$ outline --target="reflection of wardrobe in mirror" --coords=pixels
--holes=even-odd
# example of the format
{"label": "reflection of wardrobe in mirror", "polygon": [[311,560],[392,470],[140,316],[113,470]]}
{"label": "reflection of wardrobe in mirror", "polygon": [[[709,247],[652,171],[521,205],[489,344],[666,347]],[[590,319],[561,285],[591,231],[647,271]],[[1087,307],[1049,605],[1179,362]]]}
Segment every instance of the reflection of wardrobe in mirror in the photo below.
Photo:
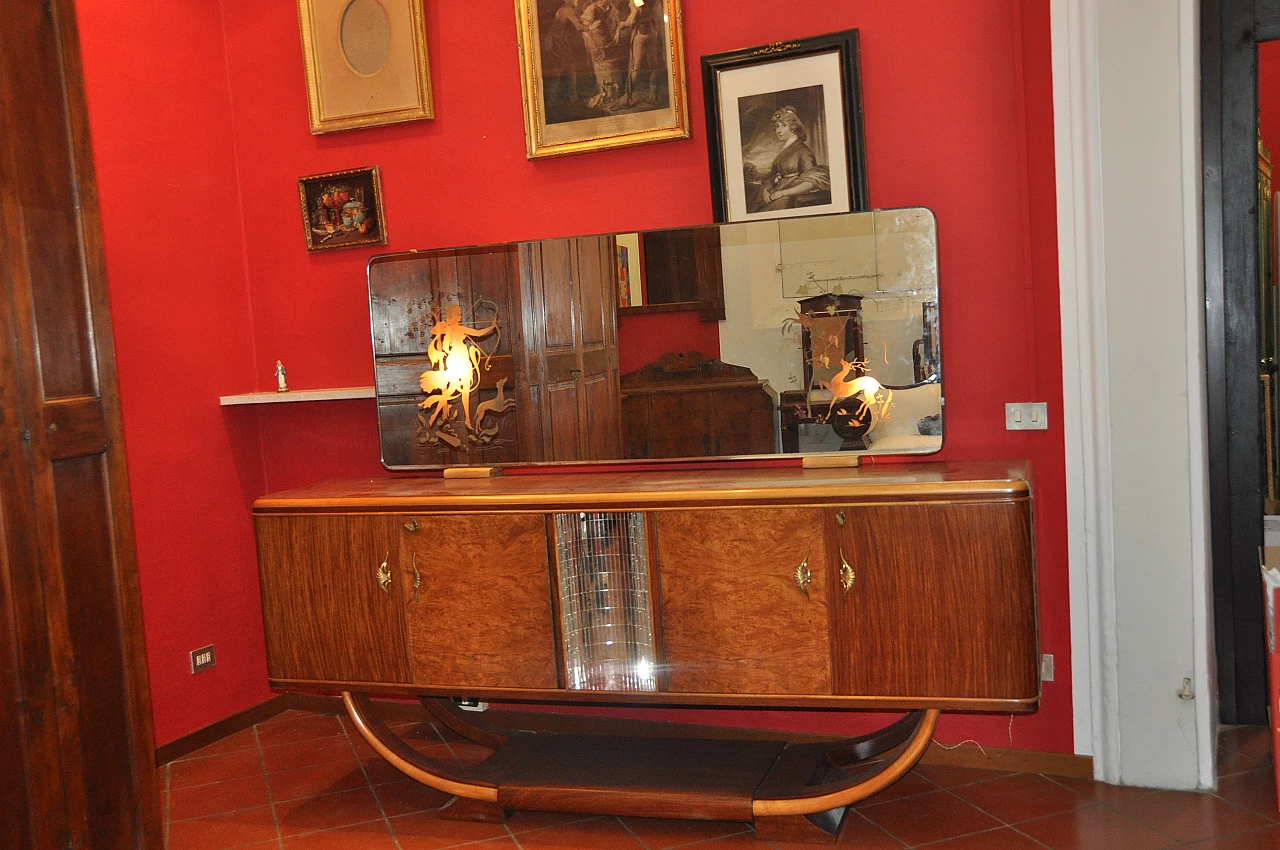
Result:
{"label": "reflection of wardrobe in mirror", "polygon": [[621,456],[621,421],[616,323],[617,297],[616,247],[612,235],[522,243],[519,247],[527,381],[523,382],[518,406],[530,412],[521,422],[521,460],[562,461],[615,458]]}
{"label": "reflection of wardrobe in mirror", "polygon": [[725,319],[725,309],[720,226],[711,226],[645,232],[639,236],[643,251],[642,264],[645,296],[644,305],[620,307],[620,314],[697,310],[702,321],[720,321]]}
{"label": "reflection of wardrobe in mirror", "polygon": [[[461,464],[484,465],[537,461],[607,459],[621,456],[621,437],[616,330],[616,277],[613,238],[605,236],[376,256],[369,265],[371,319],[383,463],[390,468]],[[450,305],[458,305],[464,326],[481,330],[496,320],[497,332],[479,338],[476,387],[468,424],[456,400],[437,417],[433,407],[423,408],[422,374],[432,369],[432,333]]]}

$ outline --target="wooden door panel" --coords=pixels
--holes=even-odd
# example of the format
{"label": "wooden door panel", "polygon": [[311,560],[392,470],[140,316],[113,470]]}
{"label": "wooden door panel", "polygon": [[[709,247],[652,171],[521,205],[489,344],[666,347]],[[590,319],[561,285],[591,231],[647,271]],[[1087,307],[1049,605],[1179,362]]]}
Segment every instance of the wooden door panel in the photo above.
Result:
{"label": "wooden door panel", "polygon": [[[109,488],[101,454],[56,461],[52,467],[58,526],[62,592],[66,608],[66,623],[73,659],[71,674],[78,692],[102,696],[127,694],[127,673],[117,644],[121,628],[115,602],[111,566],[111,553]],[[129,764],[129,716],[114,699],[75,699],[74,704],[79,730],[77,751],[95,847],[126,847],[138,827],[131,802],[132,788],[118,779],[122,767]]]}
{"label": "wooden door panel", "polygon": [[[36,846],[32,842],[29,793],[34,790],[29,787],[23,743],[24,725],[18,707],[24,704],[24,696],[19,678],[21,667],[14,632],[15,623],[12,619],[16,600],[10,589],[14,583],[6,546],[0,545],[0,813],[0,848],[26,848]],[[0,482],[0,543],[8,539],[3,504],[7,501],[4,486]],[[4,392],[0,390],[0,401]]]}
{"label": "wooden door panel", "polygon": [[584,350],[604,346],[607,338],[606,326],[612,314],[606,311],[604,300],[609,296],[616,303],[616,286],[617,274],[613,256],[605,256],[614,241],[609,237],[585,238],[575,239],[578,255],[577,280],[579,284],[577,296],[580,329],[579,340]]}
{"label": "wooden door panel", "polygon": [[[76,217],[73,210],[52,210],[27,207],[23,211],[27,235],[26,248],[33,286],[33,303],[41,348],[41,379],[44,397],[48,399],[95,394],[96,388],[88,326],[89,316],[82,273],[78,261],[79,244]],[[60,175],[69,181],[70,173]]]}
{"label": "wooden door panel", "polygon": [[708,429],[711,395],[700,392],[684,393],[660,393],[649,396],[652,407],[652,430],[649,440],[649,456],[655,458],[685,458],[703,456],[712,454]]}
{"label": "wooden door panel", "polygon": [[837,688],[844,694],[1022,699],[1036,696],[1038,685],[1035,603],[1028,502],[989,504],[928,504],[848,507],[842,510],[847,521],[838,531],[839,551],[855,572],[853,586],[837,598]]}
{"label": "wooden door panel", "polygon": [[570,240],[558,239],[538,242],[540,250],[534,254],[539,260],[539,268],[534,280],[540,289],[543,322],[545,330],[542,343],[548,351],[560,347],[573,349],[575,342],[573,322],[574,318],[574,280],[572,266]]}
{"label": "wooden door panel", "polygon": [[[821,509],[723,509],[675,511],[656,513],[658,559],[660,564],[662,633],[670,690],[677,692],[816,695],[832,693],[828,615],[827,550]],[[807,559],[812,579],[806,596],[795,583],[796,568]]]}
{"label": "wooden door panel", "polygon": [[[17,694],[6,728],[17,729],[19,754],[0,739],[0,786],[20,775],[25,798],[17,828],[0,825],[0,847],[91,847],[97,850],[160,848],[162,839],[153,757],[154,746],[105,276],[73,3],[66,0],[9,4],[0,20],[0,126],[22,131],[0,133],[0,373],[0,513],[4,546],[0,617],[5,667],[0,690]],[[0,792],[0,822],[10,819],[8,792]]]}
{"label": "wooden door panel", "polygon": [[775,445],[774,410],[768,395],[760,390],[740,390],[715,394],[711,401],[709,433],[713,435],[714,442],[710,453],[717,455],[732,455],[772,453]]}
{"label": "wooden door panel", "polygon": [[579,389],[576,381],[560,384],[548,383],[546,396],[548,409],[546,419],[549,425],[549,455],[543,459],[560,461],[585,459],[581,450],[582,434],[582,424],[579,419]]}
{"label": "wooden door panel", "polygon": [[416,567],[421,580],[416,595],[409,583],[407,608],[414,683],[423,686],[467,688],[556,688],[557,669],[545,520],[542,514],[450,514],[413,517],[418,530],[402,532],[400,557],[407,570]]}
{"label": "wooden door panel", "polygon": [[[267,632],[268,665],[270,678],[331,681],[408,683],[410,679],[401,584],[403,565],[397,563],[399,548],[395,518],[375,515],[325,515],[321,516],[261,516],[256,519],[264,621],[273,625]],[[393,579],[384,592],[377,573],[385,558]]]}
{"label": "wooden door panel", "polygon": [[618,403],[618,390],[616,382],[609,373],[592,377],[584,376],[581,383],[586,402],[586,423],[587,459],[616,459],[622,456],[620,410]]}

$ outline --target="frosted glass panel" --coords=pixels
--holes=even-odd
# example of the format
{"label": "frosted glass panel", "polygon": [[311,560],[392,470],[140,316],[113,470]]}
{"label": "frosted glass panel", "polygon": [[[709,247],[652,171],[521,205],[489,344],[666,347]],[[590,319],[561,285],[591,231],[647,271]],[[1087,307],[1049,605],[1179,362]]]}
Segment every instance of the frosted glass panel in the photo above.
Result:
{"label": "frosted glass panel", "polygon": [[622,513],[578,512],[555,514],[561,609],[567,680],[569,689],[656,691],[655,658],[645,540],[644,514],[638,512]]}

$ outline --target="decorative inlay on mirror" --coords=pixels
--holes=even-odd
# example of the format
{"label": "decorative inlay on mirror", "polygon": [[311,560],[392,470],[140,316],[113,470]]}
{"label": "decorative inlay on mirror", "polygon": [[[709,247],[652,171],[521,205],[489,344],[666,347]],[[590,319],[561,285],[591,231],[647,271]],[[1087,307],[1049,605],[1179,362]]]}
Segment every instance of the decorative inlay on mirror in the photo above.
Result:
{"label": "decorative inlay on mirror", "polygon": [[[943,429],[936,223],[929,209],[910,208],[380,255],[369,263],[369,289],[382,460],[391,470],[469,465],[844,453],[931,453],[941,448]],[[689,323],[636,313],[695,311],[700,322],[716,323],[716,350],[706,351],[708,334],[681,339]],[[620,370],[619,351],[652,350],[659,338],[661,355]]]}

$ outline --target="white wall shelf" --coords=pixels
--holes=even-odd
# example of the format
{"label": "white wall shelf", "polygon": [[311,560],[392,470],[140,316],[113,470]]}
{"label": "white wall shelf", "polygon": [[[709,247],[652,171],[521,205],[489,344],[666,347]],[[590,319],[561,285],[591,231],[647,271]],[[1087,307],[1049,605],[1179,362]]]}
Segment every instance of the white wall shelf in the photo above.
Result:
{"label": "white wall shelf", "polygon": [[236,395],[220,396],[220,402],[222,406],[337,400],[367,398],[375,398],[375,391],[373,386],[324,389],[294,390],[283,392],[255,392]]}

